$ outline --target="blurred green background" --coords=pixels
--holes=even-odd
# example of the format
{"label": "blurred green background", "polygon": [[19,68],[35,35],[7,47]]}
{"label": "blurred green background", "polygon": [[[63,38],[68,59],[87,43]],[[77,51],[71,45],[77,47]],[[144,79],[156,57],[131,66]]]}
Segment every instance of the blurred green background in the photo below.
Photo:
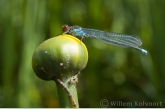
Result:
{"label": "blurred green background", "polygon": [[[38,78],[33,72],[31,64],[32,55],[37,46],[45,40],[60,34],[62,34],[61,28],[64,24],[81,26],[85,28],[91,28],[101,30],[135,35],[142,39],[144,49],[148,50],[149,55],[144,55],[135,50],[111,46],[103,43],[95,39],[86,39],[83,41],[87,46],[89,53],[89,60],[86,68],[80,73],[77,88],[80,107],[100,107],[100,101],[105,98],[108,102],[115,101],[132,102],[136,101],[157,102],[162,102],[162,106],[159,105],[155,107],[165,107],[165,65],[164,67],[165,59],[165,0],[0,0],[0,107],[59,107],[57,91],[56,90],[56,84],[52,81],[44,81]],[[110,103],[108,107],[113,107]],[[133,104],[132,107],[136,107]]]}

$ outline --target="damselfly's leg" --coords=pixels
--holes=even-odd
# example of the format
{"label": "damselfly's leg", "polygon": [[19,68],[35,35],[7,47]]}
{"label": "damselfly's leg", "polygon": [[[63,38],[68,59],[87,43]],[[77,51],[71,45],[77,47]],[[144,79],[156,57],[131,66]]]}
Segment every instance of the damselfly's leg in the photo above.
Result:
{"label": "damselfly's leg", "polygon": [[81,38],[81,43],[84,38],[85,40],[85,37],[83,35]]}

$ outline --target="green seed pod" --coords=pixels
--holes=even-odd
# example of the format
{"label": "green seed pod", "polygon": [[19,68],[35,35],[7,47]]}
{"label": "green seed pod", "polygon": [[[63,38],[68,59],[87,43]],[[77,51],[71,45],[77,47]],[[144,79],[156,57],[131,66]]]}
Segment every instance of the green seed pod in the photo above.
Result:
{"label": "green seed pod", "polygon": [[32,58],[32,66],[35,73],[38,77],[44,80],[52,80],[54,77],[61,78],[64,76],[72,76],[74,75],[83,69],[84,69],[87,64],[88,60],[88,52],[86,46],[80,40],[75,37],[71,36],[72,35],[63,34],[49,39],[45,41],[41,44],[38,47],[35,51]]}

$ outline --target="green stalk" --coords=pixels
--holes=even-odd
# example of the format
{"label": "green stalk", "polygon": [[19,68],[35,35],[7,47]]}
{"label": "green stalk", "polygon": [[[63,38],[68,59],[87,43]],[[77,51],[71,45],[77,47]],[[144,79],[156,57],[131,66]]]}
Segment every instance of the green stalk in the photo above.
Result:
{"label": "green stalk", "polygon": [[76,83],[71,83],[68,81],[72,78],[66,79],[67,78],[62,78],[62,80],[58,79],[59,80],[55,80],[56,82],[58,94],[59,102],[61,108],[77,108],[79,107],[78,100],[76,85]]}

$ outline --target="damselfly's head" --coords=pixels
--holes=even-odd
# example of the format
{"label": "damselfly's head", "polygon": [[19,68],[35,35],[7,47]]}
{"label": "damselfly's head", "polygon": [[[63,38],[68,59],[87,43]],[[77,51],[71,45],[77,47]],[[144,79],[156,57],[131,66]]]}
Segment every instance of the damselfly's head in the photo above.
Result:
{"label": "damselfly's head", "polygon": [[71,28],[67,25],[63,25],[62,27],[62,31],[65,33],[68,33],[70,29]]}

